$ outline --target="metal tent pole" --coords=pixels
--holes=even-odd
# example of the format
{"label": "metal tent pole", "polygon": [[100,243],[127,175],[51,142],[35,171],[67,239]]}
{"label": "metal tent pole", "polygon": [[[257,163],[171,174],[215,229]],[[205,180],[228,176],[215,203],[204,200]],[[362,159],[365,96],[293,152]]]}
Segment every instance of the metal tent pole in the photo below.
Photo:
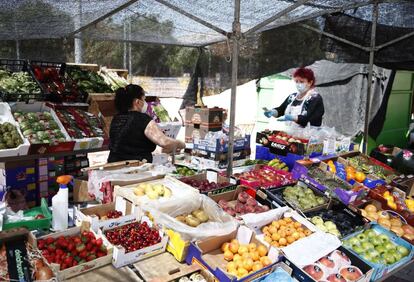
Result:
{"label": "metal tent pole", "polygon": [[233,25],[233,31],[231,36],[233,45],[232,52],[232,75],[231,92],[230,115],[229,141],[228,158],[227,176],[232,175],[233,167],[233,161],[234,139],[235,120],[236,102],[237,81],[238,71],[238,67],[239,45],[239,41],[241,33],[240,20],[240,0],[235,0],[234,18]]}
{"label": "metal tent pole", "polygon": [[[74,47],[75,63],[82,63],[83,53],[82,39],[82,35],[81,32],[79,32],[77,37],[74,38]],[[82,23],[82,1],[80,0],[78,0],[78,13],[75,18],[75,26],[77,29],[81,27]]]}
{"label": "metal tent pole", "polygon": [[370,51],[369,60],[368,77],[367,86],[367,95],[365,115],[364,133],[363,144],[363,153],[367,154],[368,148],[369,129],[370,117],[371,99],[373,71],[374,59],[375,51],[376,31],[378,19],[378,2],[375,2],[373,8],[372,20],[371,37]]}

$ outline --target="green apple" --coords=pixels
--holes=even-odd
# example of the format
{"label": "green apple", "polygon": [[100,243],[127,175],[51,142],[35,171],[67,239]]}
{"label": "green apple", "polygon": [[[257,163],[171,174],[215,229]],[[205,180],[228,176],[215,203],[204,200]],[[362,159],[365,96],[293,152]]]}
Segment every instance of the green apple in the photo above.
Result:
{"label": "green apple", "polygon": [[396,262],[400,261],[403,257],[402,254],[397,251],[393,251],[392,254],[393,254],[396,261]]}
{"label": "green apple", "polygon": [[384,247],[385,247],[387,251],[395,250],[396,248],[396,247],[393,243],[389,242],[385,244],[384,243]]}
{"label": "green apple", "polygon": [[362,243],[362,242],[366,240],[367,236],[366,238],[365,234],[361,233],[357,235],[358,240]]}
{"label": "green apple", "polygon": [[377,258],[380,257],[380,253],[375,249],[371,249],[373,250],[370,250],[370,253],[373,258]]}
{"label": "green apple", "polygon": [[359,245],[360,243],[360,242],[357,237],[353,237],[348,240],[349,242],[352,246]]}
{"label": "green apple", "polygon": [[369,261],[371,261],[376,257],[372,256],[371,252],[367,251],[369,252],[364,252],[362,255],[363,258]]}
{"label": "green apple", "polygon": [[370,239],[370,242],[375,246],[381,245],[382,243],[382,242],[378,237],[374,237]]}
{"label": "green apple", "polygon": [[388,236],[384,234],[381,234],[377,237],[383,242],[381,243],[385,243],[389,242],[389,238]]}
{"label": "green apple", "polygon": [[392,253],[388,253],[388,252],[384,254],[383,257],[387,264],[390,264],[388,265],[394,264],[396,260],[395,259],[394,255]]}
{"label": "green apple", "polygon": [[322,218],[319,216],[314,216],[313,218],[312,216],[311,222],[316,225],[321,224],[323,224],[324,223]]}
{"label": "green apple", "polygon": [[375,250],[379,252],[381,255],[385,253],[386,253],[387,250],[386,249],[383,245],[380,245],[376,247],[375,246]]}
{"label": "green apple", "polygon": [[351,242],[349,241],[351,240],[345,240],[344,242],[343,240],[343,245],[348,248],[351,248],[352,246]]}
{"label": "green apple", "polygon": [[385,260],[383,258],[379,257],[374,257],[376,258],[373,258],[371,262],[375,263],[376,264],[386,264]]}
{"label": "green apple", "polygon": [[370,229],[368,230],[367,230],[364,232],[367,237],[371,239],[376,238],[377,236],[377,234],[374,230]]}
{"label": "green apple", "polygon": [[362,248],[367,251],[371,249],[374,249],[374,245],[369,242],[363,242],[361,245]]}
{"label": "green apple", "polygon": [[354,244],[353,249],[356,253],[361,255],[362,254],[363,254],[365,250],[361,247],[357,245],[355,245]]}
{"label": "green apple", "polygon": [[398,246],[397,249],[398,252],[404,257],[408,255],[409,254],[409,250],[406,248],[402,246]]}

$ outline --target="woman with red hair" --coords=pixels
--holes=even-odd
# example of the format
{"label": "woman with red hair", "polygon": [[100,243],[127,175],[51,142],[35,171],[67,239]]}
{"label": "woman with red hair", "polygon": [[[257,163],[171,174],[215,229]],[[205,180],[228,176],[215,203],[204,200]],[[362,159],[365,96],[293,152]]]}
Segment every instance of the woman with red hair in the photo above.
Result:
{"label": "woman with red hair", "polygon": [[303,127],[307,126],[308,122],[312,126],[321,126],[324,113],[324,106],[322,97],[315,89],[315,77],[313,72],[310,68],[298,68],[293,74],[293,80],[295,81],[298,92],[290,95],[287,98],[279,107],[269,110],[265,108],[264,115],[269,118],[273,116],[279,121],[285,121],[294,122]]}

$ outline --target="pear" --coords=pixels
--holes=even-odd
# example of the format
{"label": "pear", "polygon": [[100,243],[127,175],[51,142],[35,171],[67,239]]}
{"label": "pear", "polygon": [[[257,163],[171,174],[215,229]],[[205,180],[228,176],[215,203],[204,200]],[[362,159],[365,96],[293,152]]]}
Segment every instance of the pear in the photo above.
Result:
{"label": "pear", "polygon": [[149,199],[154,200],[159,198],[159,197],[158,193],[154,190],[152,190],[147,193],[145,194],[147,195]]}
{"label": "pear", "polygon": [[158,194],[160,196],[162,196],[163,195],[165,190],[163,185],[157,184],[158,185],[154,185],[153,188]]}
{"label": "pear", "polygon": [[168,198],[170,198],[172,194],[171,190],[169,188],[165,187],[164,188],[164,192],[163,197]]}
{"label": "pear", "polygon": [[134,194],[137,196],[143,196],[145,195],[145,191],[143,187],[139,187],[139,186],[135,188],[134,189]]}

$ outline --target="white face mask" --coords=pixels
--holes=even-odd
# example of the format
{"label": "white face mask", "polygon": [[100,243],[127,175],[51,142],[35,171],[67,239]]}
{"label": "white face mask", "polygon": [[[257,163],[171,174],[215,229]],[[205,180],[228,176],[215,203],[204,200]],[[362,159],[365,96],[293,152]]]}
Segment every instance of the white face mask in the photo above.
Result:
{"label": "white face mask", "polygon": [[146,113],[148,108],[148,105],[146,101],[144,101],[144,104],[141,110],[141,113]]}
{"label": "white face mask", "polygon": [[308,88],[305,83],[298,83],[300,82],[296,83],[296,87],[299,93],[301,94],[305,93],[308,89]]}

